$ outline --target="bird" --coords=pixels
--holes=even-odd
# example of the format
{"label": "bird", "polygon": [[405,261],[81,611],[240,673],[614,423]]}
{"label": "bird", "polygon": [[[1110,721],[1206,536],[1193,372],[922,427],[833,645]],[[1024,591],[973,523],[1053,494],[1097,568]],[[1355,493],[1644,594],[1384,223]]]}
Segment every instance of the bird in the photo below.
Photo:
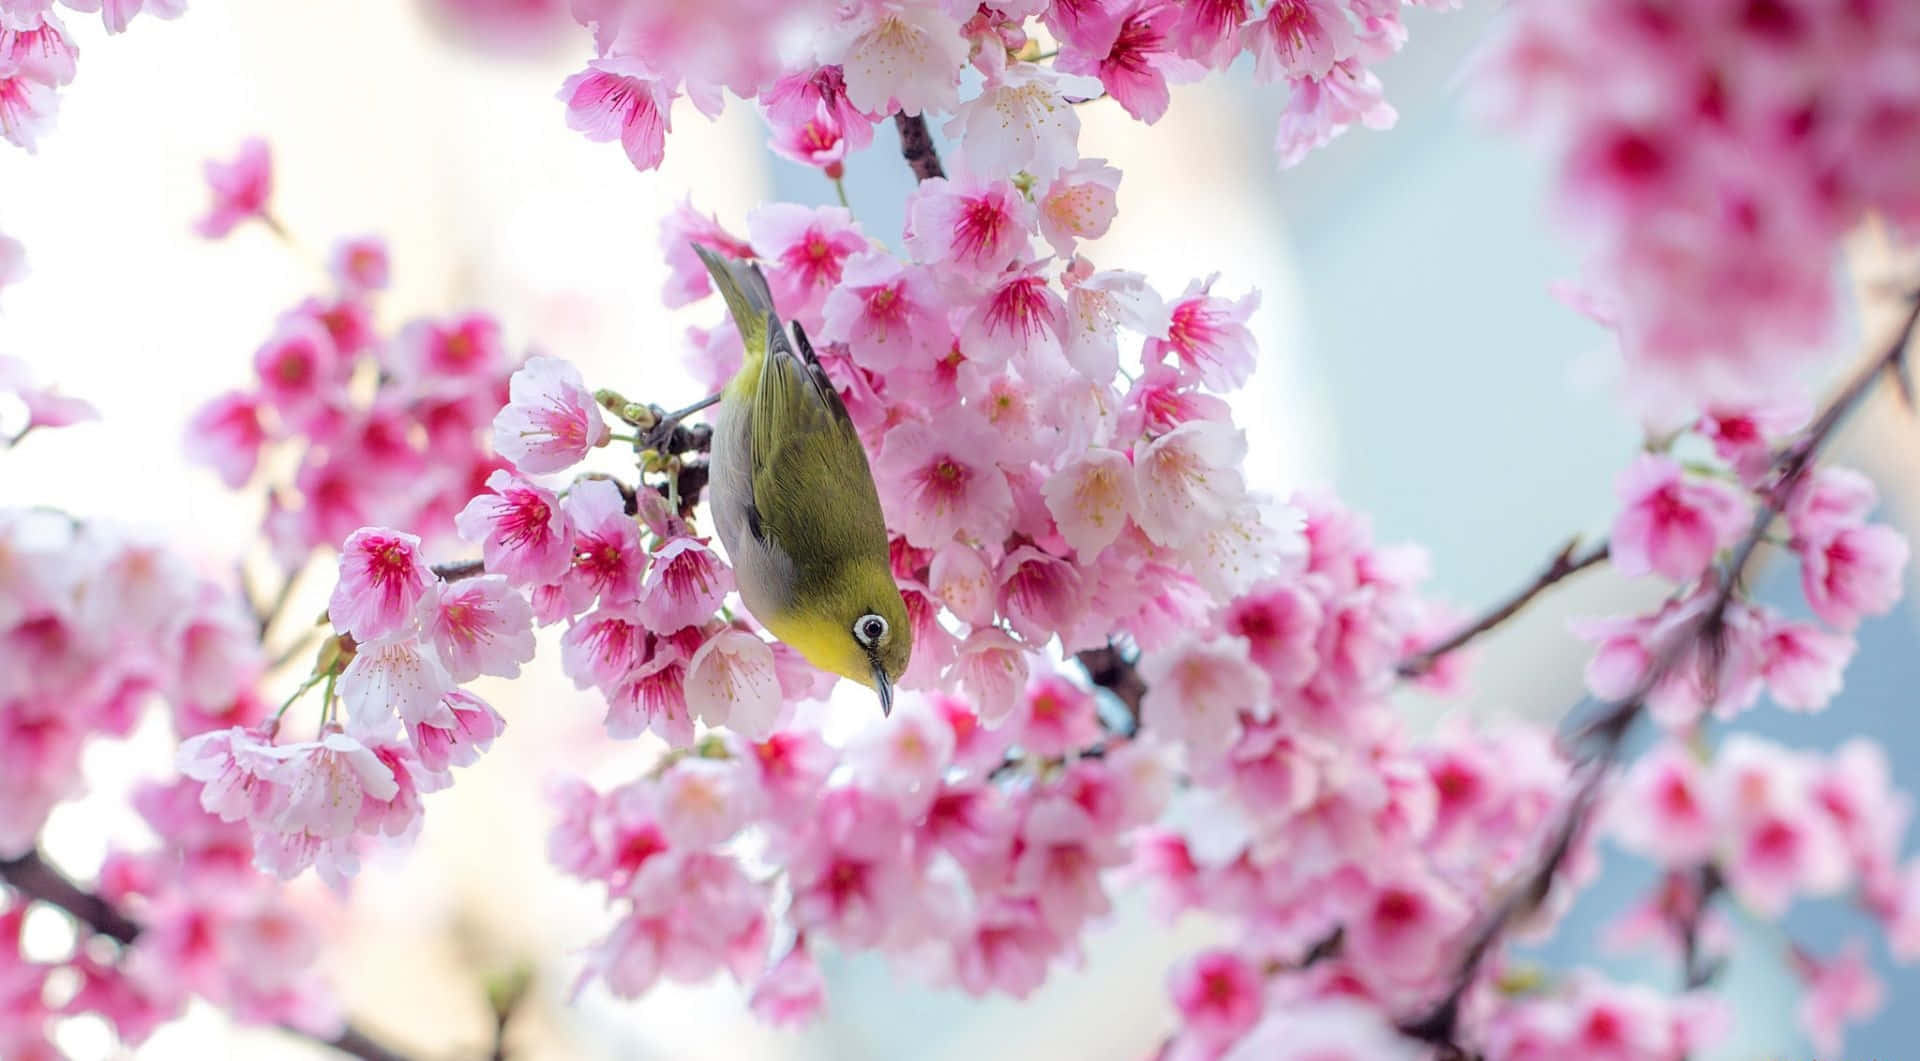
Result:
{"label": "bird", "polygon": [[693,244],[730,310],[746,351],[742,366],[720,393],[661,419],[668,431],[679,418],[717,403],[709,464],[708,496],[715,530],[733,566],[741,599],[755,620],[817,668],[865,684],[877,692],[884,717],[890,716],[895,688],[911,658],[912,628],[905,601],[893,576],[885,518],[865,449],[846,408],[797,320],[784,327],[758,264],[730,259]]}

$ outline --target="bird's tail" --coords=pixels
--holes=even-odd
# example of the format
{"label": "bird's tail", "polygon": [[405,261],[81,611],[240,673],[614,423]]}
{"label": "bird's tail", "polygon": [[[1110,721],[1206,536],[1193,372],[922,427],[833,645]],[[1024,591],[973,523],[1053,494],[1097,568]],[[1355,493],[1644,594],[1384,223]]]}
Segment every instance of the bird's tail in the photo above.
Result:
{"label": "bird's tail", "polygon": [[693,248],[707,269],[726,302],[750,359],[765,353],[768,334],[768,320],[775,312],[772,295],[764,275],[757,264],[729,259],[695,242]]}

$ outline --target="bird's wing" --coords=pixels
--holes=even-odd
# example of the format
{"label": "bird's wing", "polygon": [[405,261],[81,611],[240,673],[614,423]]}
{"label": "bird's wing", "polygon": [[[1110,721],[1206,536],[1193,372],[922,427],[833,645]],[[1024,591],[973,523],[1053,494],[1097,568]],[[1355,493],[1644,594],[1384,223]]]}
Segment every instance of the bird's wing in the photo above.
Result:
{"label": "bird's wing", "polygon": [[839,395],[815,357],[802,331],[795,332],[806,358],[795,353],[777,319],[767,313],[763,325],[770,340],[752,410],[749,445],[753,482],[753,516],[760,538],[771,538],[800,568],[831,568],[854,554],[878,550],[883,556],[887,540],[884,521],[863,445]]}

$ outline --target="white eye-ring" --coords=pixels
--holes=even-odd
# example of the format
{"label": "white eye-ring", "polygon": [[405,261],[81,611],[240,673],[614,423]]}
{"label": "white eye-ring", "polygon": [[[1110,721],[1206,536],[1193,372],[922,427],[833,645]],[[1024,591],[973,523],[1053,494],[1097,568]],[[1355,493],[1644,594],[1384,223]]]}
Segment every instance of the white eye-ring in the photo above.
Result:
{"label": "white eye-ring", "polygon": [[889,627],[887,621],[881,616],[874,614],[868,614],[858,618],[853,627],[853,636],[862,646],[872,648],[887,636]]}

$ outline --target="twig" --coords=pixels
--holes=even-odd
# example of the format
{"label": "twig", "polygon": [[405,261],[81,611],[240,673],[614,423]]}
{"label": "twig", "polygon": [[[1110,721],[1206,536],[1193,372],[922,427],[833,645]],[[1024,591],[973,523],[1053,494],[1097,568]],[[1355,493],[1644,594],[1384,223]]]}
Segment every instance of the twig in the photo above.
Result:
{"label": "twig", "polygon": [[484,561],[480,560],[468,560],[443,564],[432,565],[431,570],[444,581],[451,582],[479,576],[485,573]]}
{"label": "twig", "polygon": [[1129,733],[1137,730],[1140,723],[1142,700],[1147,690],[1146,684],[1131,661],[1113,643],[1103,647],[1079,651],[1075,657],[1093,683],[1109,690],[1127,710],[1131,723]]}
{"label": "twig", "polygon": [[1515,616],[1536,597],[1557,583],[1573,575],[1605,562],[1609,555],[1609,544],[1603,540],[1584,552],[1577,552],[1580,540],[1576,537],[1568,541],[1533,581],[1492,607],[1478,618],[1449,637],[1402,660],[1397,669],[1402,678],[1417,678],[1427,673],[1440,658],[1457,650]]}
{"label": "twig", "polygon": [[[132,943],[141,932],[141,926],[118,910],[106,900],[83,889],[42,858],[36,850],[17,858],[0,861],[0,881],[12,887],[27,899],[46,902],[65,911],[94,933],[111,939],[124,946]],[[288,1034],[315,1042],[364,1061],[410,1061],[408,1056],[384,1047],[358,1028],[348,1025],[336,1036],[326,1039],[287,1024],[278,1027]]]}
{"label": "twig", "polygon": [[67,912],[94,932],[123,944],[130,943],[140,933],[140,926],[103,899],[83,890],[42,859],[37,851],[30,851],[16,859],[0,860],[0,879],[27,897],[47,902]]}
{"label": "twig", "polygon": [[1724,887],[1724,879],[1715,863],[1706,862],[1692,870],[1686,883],[1688,905],[1675,920],[1681,940],[1683,987],[1690,992],[1705,986],[1717,976],[1724,964],[1723,960],[1708,957],[1702,953],[1700,935],[1705,915],[1712,900]]}
{"label": "twig", "polygon": [[893,115],[901,144],[902,155],[920,181],[943,177],[945,173],[933,142],[924,115],[908,116],[902,112]]}
{"label": "twig", "polygon": [[1576,763],[1588,772],[1534,867],[1489,912],[1461,955],[1447,994],[1424,1014],[1400,1025],[1402,1032],[1446,1051],[1460,1052],[1455,1039],[1461,1000],[1474,981],[1485,958],[1513,923],[1543,903],[1596,799],[1601,786],[1649,695],[1667,679],[1696,645],[1710,646],[1703,659],[1717,665],[1719,654],[1710,650],[1725,634],[1725,618],[1747,566],[1774,520],[1782,513],[1823,448],[1884,375],[1898,376],[1905,367],[1906,351],[1920,322],[1920,291],[1908,296],[1912,303],[1903,323],[1885,349],[1857,373],[1796,442],[1778,455],[1764,505],[1722,569],[1717,590],[1706,608],[1670,634],[1632,690],[1574,733]]}

